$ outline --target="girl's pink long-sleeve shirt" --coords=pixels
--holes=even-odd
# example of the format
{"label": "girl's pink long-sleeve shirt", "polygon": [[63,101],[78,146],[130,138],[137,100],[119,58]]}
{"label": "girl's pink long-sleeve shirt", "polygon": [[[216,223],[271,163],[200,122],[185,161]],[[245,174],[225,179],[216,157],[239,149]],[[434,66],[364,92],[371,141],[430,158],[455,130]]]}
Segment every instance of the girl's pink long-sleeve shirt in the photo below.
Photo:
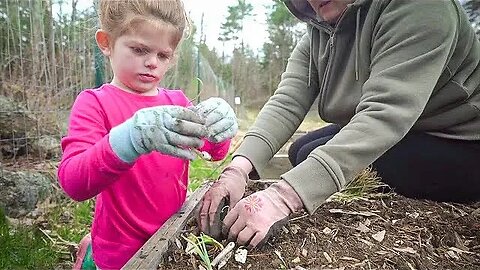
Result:
{"label": "girl's pink long-sleeve shirt", "polygon": [[[79,94],[72,108],[67,136],[62,139],[63,156],[58,170],[60,185],[71,198],[80,201],[96,197],[95,213],[92,228],[92,245],[95,264],[102,269],[117,269],[122,267],[135,253],[162,225],[170,217],[179,210],[186,198],[189,161],[155,152],[141,156],[132,164],[125,163],[113,152],[109,142],[109,131],[129,118],[139,109],[162,105],[174,105],[187,106],[191,103],[181,90],[160,89],[157,96],[143,96],[125,92],[110,84],[106,84],[97,89],[87,89]],[[201,150],[209,153],[215,161],[222,159],[227,155],[230,144],[230,140],[216,144],[206,141]]]}

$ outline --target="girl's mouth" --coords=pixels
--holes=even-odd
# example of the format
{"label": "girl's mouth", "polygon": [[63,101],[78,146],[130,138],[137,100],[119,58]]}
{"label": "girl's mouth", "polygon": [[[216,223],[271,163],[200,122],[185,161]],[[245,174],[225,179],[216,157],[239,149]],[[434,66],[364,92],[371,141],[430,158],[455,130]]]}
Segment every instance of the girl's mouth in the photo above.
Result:
{"label": "girl's mouth", "polygon": [[156,80],[157,79],[156,76],[149,74],[139,74],[139,77],[141,81],[148,82],[152,82]]}

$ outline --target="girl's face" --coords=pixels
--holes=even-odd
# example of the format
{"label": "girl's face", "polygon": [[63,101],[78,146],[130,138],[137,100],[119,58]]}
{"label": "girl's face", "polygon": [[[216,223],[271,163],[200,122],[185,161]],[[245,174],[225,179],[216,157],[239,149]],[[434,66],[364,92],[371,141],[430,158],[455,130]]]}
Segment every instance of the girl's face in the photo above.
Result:
{"label": "girl's face", "polygon": [[128,92],[144,95],[157,95],[157,86],[173,61],[175,49],[178,44],[178,35],[167,27],[155,27],[152,23],[144,22],[134,29],[116,39],[112,48],[108,47],[103,49],[103,53],[109,57],[114,76],[111,83],[116,86]]}
{"label": "girl's face", "polygon": [[329,23],[336,23],[340,16],[347,6],[347,5],[352,3],[356,0],[307,0],[317,14],[319,16],[325,21]]}

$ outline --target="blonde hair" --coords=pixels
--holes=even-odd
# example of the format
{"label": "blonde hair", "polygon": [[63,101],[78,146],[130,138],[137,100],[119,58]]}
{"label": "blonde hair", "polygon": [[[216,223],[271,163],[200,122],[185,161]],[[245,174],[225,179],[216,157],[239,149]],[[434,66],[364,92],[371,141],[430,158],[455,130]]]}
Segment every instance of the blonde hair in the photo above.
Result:
{"label": "blonde hair", "polygon": [[182,39],[186,28],[189,29],[189,22],[187,18],[183,4],[181,0],[99,0],[99,13],[100,27],[109,34],[113,41],[120,36],[135,29],[135,26],[141,23],[148,22],[152,23],[158,26],[162,25],[172,27],[178,35],[178,42]]}

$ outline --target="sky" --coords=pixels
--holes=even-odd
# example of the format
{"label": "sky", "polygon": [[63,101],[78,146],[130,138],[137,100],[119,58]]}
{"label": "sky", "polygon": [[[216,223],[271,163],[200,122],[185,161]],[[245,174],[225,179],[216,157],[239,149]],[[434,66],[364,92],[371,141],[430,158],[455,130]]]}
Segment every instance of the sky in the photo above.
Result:
{"label": "sky", "polygon": [[[216,48],[218,53],[223,51],[223,44],[218,39],[221,25],[225,20],[228,14],[228,6],[236,5],[238,0],[182,0],[186,10],[195,25],[200,28],[202,15],[203,14],[204,35],[206,38],[206,43],[209,48]],[[244,24],[244,30],[243,41],[247,44],[256,52],[261,49],[268,36],[266,24],[266,14],[267,10],[264,6],[272,4],[272,0],[245,0],[252,5],[253,9],[252,15]],[[93,8],[93,0],[89,1],[79,1],[78,6],[79,9]],[[233,44],[225,44],[225,53],[228,54],[233,51]],[[71,12],[71,7],[68,3],[62,6],[62,12]],[[54,5],[53,10],[54,14],[58,13],[60,9],[59,5]],[[195,38],[198,40],[198,36]]]}
{"label": "sky", "polygon": [[[206,38],[206,43],[208,47],[217,49],[217,52],[222,52],[223,48],[222,42],[218,41],[221,30],[221,24],[225,21],[228,14],[228,6],[236,5],[237,0],[183,0],[187,12],[196,26],[200,28],[202,13],[204,14],[204,34]],[[245,43],[246,43],[256,52],[261,49],[263,44],[268,39],[266,21],[266,14],[267,10],[264,6],[271,4],[272,0],[247,0],[253,7],[253,15],[244,25],[244,33],[243,38]],[[226,44],[225,52],[227,53],[233,50],[233,44]]]}

